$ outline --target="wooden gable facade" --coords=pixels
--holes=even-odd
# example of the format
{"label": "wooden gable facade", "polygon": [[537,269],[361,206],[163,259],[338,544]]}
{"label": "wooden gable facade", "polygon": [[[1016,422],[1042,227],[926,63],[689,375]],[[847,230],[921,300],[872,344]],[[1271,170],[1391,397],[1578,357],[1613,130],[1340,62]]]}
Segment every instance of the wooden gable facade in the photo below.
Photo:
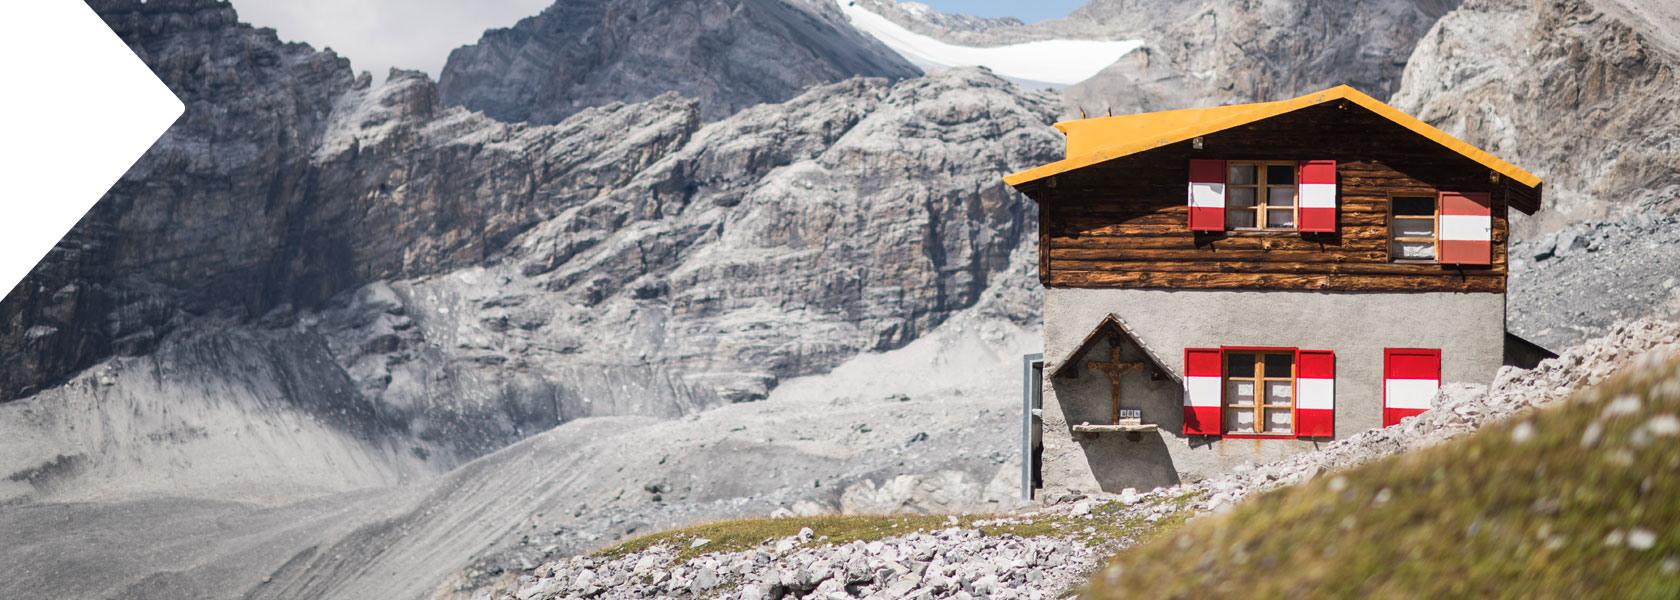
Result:
{"label": "wooden gable facade", "polygon": [[[1259,118],[1226,117],[1216,114],[1191,115],[1213,125],[1191,123],[1168,132],[1140,130],[1133,135],[1156,137],[1149,140],[1118,140],[1105,151],[1102,142],[1069,137],[1069,159],[1005,178],[1040,204],[1039,267],[1041,282],[1048,287],[1374,291],[1505,292],[1507,266],[1508,217],[1512,207],[1530,214],[1540,207],[1539,180],[1345,86],[1290,101],[1245,106],[1263,107]],[[1334,177],[1334,210],[1317,229],[1257,230],[1229,227],[1194,232],[1186,186],[1198,161],[1254,161],[1277,165],[1325,164],[1320,178]],[[1396,256],[1393,197],[1439,197],[1438,215],[1450,198],[1479,198],[1492,221],[1485,264],[1452,264],[1442,260],[1409,260]],[[1304,169],[1297,169],[1292,184],[1300,185]],[[1294,222],[1300,224],[1307,210],[1301,209]]]}

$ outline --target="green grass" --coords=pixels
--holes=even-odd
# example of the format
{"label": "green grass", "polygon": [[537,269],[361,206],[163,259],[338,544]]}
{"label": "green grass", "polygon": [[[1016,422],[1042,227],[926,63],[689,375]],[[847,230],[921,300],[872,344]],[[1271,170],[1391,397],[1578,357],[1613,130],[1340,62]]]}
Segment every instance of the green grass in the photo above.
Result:
{"label": "green grass", "polygon": [[[928,531],[948,527],[946,517],[915,515],[890,516],[876,515],[840,515],[803,518],[753,519],[712,522],[635,538],[597,552],[595,556],[611,559],[638,552],[659,544],[667,544],[679,550],[678,563],[705,553],[746,551],[781,538],[796,535],[803,527],[811,527],[815,538],[828,537],[823,543],[843,544],[858,540],[867,541],[918,531]],[[697,538],[712,540],[699,548],[690,548],[690,544]]]}
{"label": "green grass", "polygon": [[[1447,444],[1372,464],[1244,502],[1228,514],[1195,520],[1172,534],[1121,553],[1094,576],[1088,594],[1092,599],[1245,597],[1262,598],[1673,598],[1680,597],[1680,437],[1654,434],[1646,425],[1656,415],[1680,415],[1680,363],[1621,375],[1561,406],[1520,417]],[[1612,400],[1625,395],[1643,399],[1637,414],[1601,417]],[[1625,539],[1634,527],[1656,533],[1655,545],[1645,550],[1630,548]],[[1583,441],[1595,421],[1602,431],[1595,444]],[[1521,442],[1512,432],[1519,426],[1533,433]]]}
{"label": "green grass", "polygon": [[[649,535],[629,540],[595,553],[600,558],[615,559],[662,543],[678,550],[678,563],[703,554],[746,551],[785,537],[797,535],[803,527],[813,529],[813,545],[850,543],[854,541],[871,541],[918,532],[927,532],[953,527],[947,515],[835,515],[804,518],[754,519],[713,522]],[[996,524],[986,522],[998,519],[999,515],[958,515],[954,526],[979,529],[986,536],[1048,537],[1055,536],[1100,546],[1121,539],[1148,539],[1183,523],[1190,513],[1186,508],[1195,498],[1187,495],[1165,500],[1175,511],[1152,523],[1140,517],[1120,517],[1123,507],[1118,503],[1099,504],[1092,508],[1092,518],[1042,516],[1029,522]],[[710,540],[707,544],[691,549],[692,541],[699,538]]]}

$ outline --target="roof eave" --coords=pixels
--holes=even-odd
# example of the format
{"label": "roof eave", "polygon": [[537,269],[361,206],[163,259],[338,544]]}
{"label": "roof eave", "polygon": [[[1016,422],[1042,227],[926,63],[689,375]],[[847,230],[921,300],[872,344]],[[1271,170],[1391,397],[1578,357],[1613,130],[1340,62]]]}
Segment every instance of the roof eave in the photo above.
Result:
{"label": "roof eave", "polygon": [[[1447,149],[1486,166],[1517,183],[1534,190],[1536,201],[1533,210],[1519,209],[1530,215],[1539,210],[1540,189],[1543,184],[1540,178],[1377,100],[1349,86],[1342,85],[1330,89],[1283,101],[1254,104],[1254,109],[1176,129],[1143,139],[1128,139],[1103,149],[1004,176],[1002,181],[1018,189],[1028,183],[1093,165],[1172,144],[1334,100],[1347,100],[1441,145]],[[1067,128],[1058,124],[1058,129],[1066,132]]]}

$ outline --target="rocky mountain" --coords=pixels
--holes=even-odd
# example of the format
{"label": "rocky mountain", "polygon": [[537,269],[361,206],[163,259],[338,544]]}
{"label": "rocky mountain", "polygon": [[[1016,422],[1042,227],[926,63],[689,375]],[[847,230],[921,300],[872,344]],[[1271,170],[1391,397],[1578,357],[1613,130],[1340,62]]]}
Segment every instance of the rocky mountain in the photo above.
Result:
{"label": "rocky mountain", "polygon": [[[110,354],[142,354],[154,348],[187,310],[202,314],[218,306],[235,306],[257,315],[300,294],[337,292],[305,247],[286,243],[287,233],[303,227],[288,216],[308,197],[308,155],[326,126],[334,97],[357,85],[346,60],[299,45],[279,43],[272,31],[238,27],[231,7],[207,3],[110,1],[91,4],[187,105],[187,113],[0,305],[0,401],[38,391]],[[207,243],[225,236],[247,243],[214,245]]]}
{"label": "rocky mountain", "polygon": [[1457,5],[1457,0],[1381,0],[1365,2],[1340,2],[1321,0],[1250,0],[1239,2],[1203,0],[1144,1],[1140,0],[1094,0],[1067,17],[1033,24],[958,19],[917,5],[886,0],[863,0],[864,5],[910,29],[954,43],[989,46],[1048,39],[1139,39],[1146,44],[1091,79],[1063,90],[1071,114],[1097,114],[1111,109],[1117,114],[1282,99],[1344,83],[1384,100],[1395,92],[1414,46],[1439,18]]}
{"label": "rocky mountain", "polygon": [[1474,0],[1447,16],[1420,42],[1395,105],[1533,171],[1547,181],[1548,209],[1517,233],[1529,237],[1580,220],[1623,217],[1637,211],[1673,212],[1680,193],[1680,151],[1674,147],[1680,128],[1674,69],[1680,64],[1680,20],[1670,3],[1635,0],[1579,0],[1551,3],[1510,0]]}
{"label": "rocky mountain", "polygon": [[[1318,0],[1257,0],[1245,2],[1182,2],[1165,5],[1131,0],[1096,0],[1066,19],[1098,24],[1149,41],[1143,52],[1135,52],[1098,76],[1068,90],[1069,101],[1092,111],[1112,107],[1116,113],[1282,99],[1345,83],[1383,100],[1395,91],[1414,45],[1430,28],[1436,19],[1457,4],[1452,0],[1386,0],[1367,2],[1341,2]],[[1152,15],[1140,31],[1135,15]]]}
{"label": "rocky mountain", "polygon": [[[18,556],[1,576],[11,595],[170,597],[244,596],[269,577],[277,594],[364,596],[391,579],[359,568],[357,560],[428,565],[436,579],[411,584],[416,597],[461,567],[499,552],[569,552],[632,529],[806,504],[814,510],[974,503],[996,472],[1008,422],[1001,413],[970,423],[1010,397],[1013,383],[977,388],[972,360],[959,378],[914,369],[894,387],[855,392],[865,403],[927,400],[898,424],[824,429],[836,416],[832,396],[812,392],[717,414],[689,433],[691,454],[708,462],[639,462],[648,442],[709,407],[769,398],[784,380],[828,372],[860,355],[900,350],[960,315],[978,329],[1017,330],[1037,315],[1031,284],[1033,213],[996,175],[1053,159],[1061,145],[1049,127],[1056,101],[972,69],[907,80],[849,78],[707,122],[700,101],[668,92],[639,103],[602,102],[552,125],[509,123],[444,103],[436,83],[401,70],[377,88],[340,58],[239,23],[231,6],[209,0],[108,0],[92,5],[187,104],[187,114],[0,306],[0,383],[0,515],[32,548],[69,541],[87,517],[134,541]],[[712,444],[741,423],[802,401],[798,439],[765,430],[766,468],[787,469],[775,478],[727,469]],[[108,580],[41,582],[65,553],[96,555],[115,566]],[[469,462],[571,421],[580,422],[545,452]],[[641,487],[677,467],[708,478],[659,484],[671,500],[651,499]],[[1006,349],[985,353],[987,364],[1016,361],[1031,337],[997,334]],[[903,452],[913,436],[950,436],[950,450]],[[552,543],[526,548],[524,528],[541,513]],[[948,360],[935,347],[903,360],[934,365]],[[869,382],[897,365],[881,362],[849,378]],[[598,464],[567,479],[552,472],[579,460]],[[138,555],[127,550],[157,542],[183,552]],[[235,537],[183,515],[239,524]],[[607,486],[626,466],[649,476]],[[466,485],[501,491],[465,498],[452,492]],[[923,380],[946,386],[911,397]],[[615,431],[608,447],[588,442]]]}
{"label": "rocky mountain", "polygon": [[[25,396],[109,355],[148,355],[170,338],[186,343],[255,331],[258,362],[332,359],[343,372],[343,401],[307,401],[293,370],[275,369],[288,402],[332,410],[359,403],[391,425],[468,458],[576,416],[599,414],[675,415],[721,401],[762,398],[779,378],[823,371],[860,350],[897,348],[979,299],[1032,229],[1032,214],[994,175],[1043,161],[1055,153],[1050,99],[973,72],[892,84],[859,78],[814,89],[786,104],[758,106],[708,126],[697,102],[670,93],[641,104],[595,106],[553,127],[508,124],[442,103],[436,85],[417,74],[397,72],[378,89],[352,77],[345,61],[240,24],[225,3],[183,2],[104,2],[96,8],[187,103],[189,112],[4,304],[7,321],[5,396]],[[217,368],[213,354],[200,354],[206,373],[240,373],[244,368]],[[1007,310],[1024,320],[1036,309],[1023,300]],[[247,58],[260,68],[241,76]]]}
{"label": "rocky mountain", "polygon": [[1037,33],[1015,17],[988,18],[940,11],[920,2],[889,0],[845,0],[864,8],[912,31],[951,43],[974,46],[992,46],[1010,42],[1004,40],[1025,41],[1032,39],[1050,39],[1046,37],[1033,38],[1030,32]]}
{"label": "rocky mountain", "polygon": [[487,31],[478,43],[453,50],[439,78],[439,90],[444,104],[465,107],[506,122],[555,123],[587,107],[614,101],[641,102],[671,91],[699,101],[702,118],[710,122],[756,104],[785,101],[809,86],[860,76],[900,79],[921,73],[886,47],[852,29],[831,3],[821,0],[587,0],[560,2],[510,28]]}
{"label": "rocky mountain", "polygon": [[1680,11],[1669,3],[1634,0],[1576,0],[1564,2],[1532,2],[1521,0],[1471,0],[1441,19],[1416,48],[1394,105],[1534,172],[1546,180],[1546,210],[1516,223],[1510,316],[1511,330],[1550,347],[1562,347],[1599,333],[1619,318],[1673,315],[1680,307],[1674,299],[1674,265],[1680,260],[1670,235],[1680,204],[1680,151],[1674,147],[1680,133],[1675,67],[1680,64]]}

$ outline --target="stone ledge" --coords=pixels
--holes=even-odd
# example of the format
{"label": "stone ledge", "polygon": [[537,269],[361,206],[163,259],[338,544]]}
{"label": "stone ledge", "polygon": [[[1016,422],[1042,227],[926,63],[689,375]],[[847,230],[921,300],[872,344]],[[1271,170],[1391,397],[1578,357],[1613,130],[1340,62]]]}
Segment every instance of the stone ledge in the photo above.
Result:
{"label": "stone ledge", "polygon": [[1156,431],[1159,427],[1154,424],[1124,425],[1113,425],[1107,424],[1103,425],[1083,424],[1072,426],[1072,431],[1078,433],[1132,432],[1137,432]]}

